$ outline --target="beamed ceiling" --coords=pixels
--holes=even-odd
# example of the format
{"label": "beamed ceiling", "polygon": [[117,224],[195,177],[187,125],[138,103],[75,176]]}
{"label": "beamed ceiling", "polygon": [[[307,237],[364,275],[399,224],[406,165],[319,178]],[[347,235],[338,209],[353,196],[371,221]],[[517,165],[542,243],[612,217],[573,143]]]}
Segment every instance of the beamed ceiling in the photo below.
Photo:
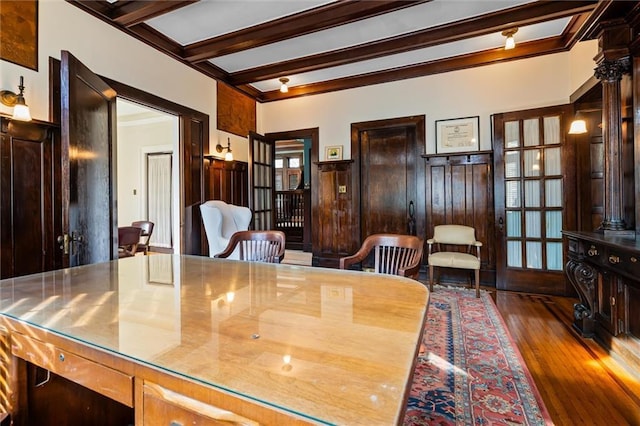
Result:
{"label": "beamed ceiling", "polygon": [[[74,5],[207,75],[235,87],[260,102],[265,102],[347,89],[566,51],[577,42],[586,38],[597,20],[610,10],[614,1],[407,0],[403,1],[241,0],[167,0],[163,1],[99,0],[95,1],[71,1]],[[515,49],[505,50],[502,32],[517,27]],[[281,93],[279,78],[289,78],[289,93]]]}

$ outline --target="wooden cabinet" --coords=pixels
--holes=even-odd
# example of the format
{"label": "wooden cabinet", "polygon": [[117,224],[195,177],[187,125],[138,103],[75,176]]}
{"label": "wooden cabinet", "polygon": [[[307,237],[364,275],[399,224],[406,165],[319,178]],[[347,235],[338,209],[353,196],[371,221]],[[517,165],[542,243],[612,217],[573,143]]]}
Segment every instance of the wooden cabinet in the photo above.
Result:
{"label": "wooden cabinet", "polygon": [[[316,163],[318,167],[317,201],[314,206],[312,214],[313,225],[313,266],[320,266],[337,267],[339,263],[339,258],[354,253],[359,247],[359,230],[356,225],[358,221],[354,216],[352,208],[354,197],[352,183],[352,168],[353,160]],[[356,199],[359,194],[355,194]]]}
{"label": "wooden cabinet", "polygon": [[593,337],[606,348],[617,355],[634,368],[640,368],[640,241],[632,238],[609,237],[601,233],[589,232],[572,232],[564,231],[564,235],[568,248],[568,258],[565,268],[566,274],[579,295],[580,301],[574,305],[574,327],[586,337]]}

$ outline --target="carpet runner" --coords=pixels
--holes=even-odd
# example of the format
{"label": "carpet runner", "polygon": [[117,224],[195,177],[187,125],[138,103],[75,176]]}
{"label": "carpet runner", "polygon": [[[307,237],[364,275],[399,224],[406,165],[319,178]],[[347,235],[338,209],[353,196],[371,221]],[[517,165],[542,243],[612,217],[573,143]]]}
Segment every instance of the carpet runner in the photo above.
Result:
{"label": "carpet runner", "polygon": [[404,425],[552,425],[551,420],[528,370],[493,301],[487,292],[482,292],[480,299],[475,297],[475,292],[464,289],[433,287],[423,341],[408,402]]}

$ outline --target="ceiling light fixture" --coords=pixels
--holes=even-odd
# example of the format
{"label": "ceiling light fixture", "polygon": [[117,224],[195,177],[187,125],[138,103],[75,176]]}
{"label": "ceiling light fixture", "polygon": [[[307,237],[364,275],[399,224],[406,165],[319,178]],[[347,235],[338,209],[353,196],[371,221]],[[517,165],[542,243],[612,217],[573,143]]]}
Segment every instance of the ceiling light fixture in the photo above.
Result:
{"label": "ceiling light fixture", "polygon": [[288,92],[288,88],[287,84],[289,81],[289,79],[284,77],[279,79],[279,80],[281,83],[280,92],[282,93],[286,93]]}
{"label": "ceiling light fixture", "polygon": [[20,76],[19,90],[18,94],[8,90],[4,90],[0,91],[0,102],[5,105],[14,108],[13,115],[13,120],[26,121],[31,121],[32,119],[29,109],[25,101],[24,94],[24,89],[23,76]]}
{"label": "ceiling light fixture", "polygon": [[515,47],[515,43],[514,34],[518,32],[518,28],[513,28],[506,30],[502,31],[502,36],[506,37],[504,50],[505,49],[506,50],[512,49]]}
{"label": "ceiling light fixture", "polygon": [[232,151],[230,147],[230,138],[228,138],[228,143],[227,147],[223,147],[219,142],[216,146],[216,150],[219,154],[223,152],[223,150],[227,150],[224,157],[225,161],[233,161],[233,156]]}

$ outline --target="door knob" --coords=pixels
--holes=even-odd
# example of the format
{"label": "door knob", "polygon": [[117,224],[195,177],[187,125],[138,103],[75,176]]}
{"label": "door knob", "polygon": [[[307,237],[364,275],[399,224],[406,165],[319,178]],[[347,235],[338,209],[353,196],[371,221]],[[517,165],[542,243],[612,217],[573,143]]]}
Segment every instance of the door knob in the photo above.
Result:
{"label": "door knob", "polygon": [[64,254],[67,255],[69,254],[69,243],[70,239],[68,234],[64,234],[62,235],[57,237],[57,241],[60,245],[59,248],[62,249]]}

